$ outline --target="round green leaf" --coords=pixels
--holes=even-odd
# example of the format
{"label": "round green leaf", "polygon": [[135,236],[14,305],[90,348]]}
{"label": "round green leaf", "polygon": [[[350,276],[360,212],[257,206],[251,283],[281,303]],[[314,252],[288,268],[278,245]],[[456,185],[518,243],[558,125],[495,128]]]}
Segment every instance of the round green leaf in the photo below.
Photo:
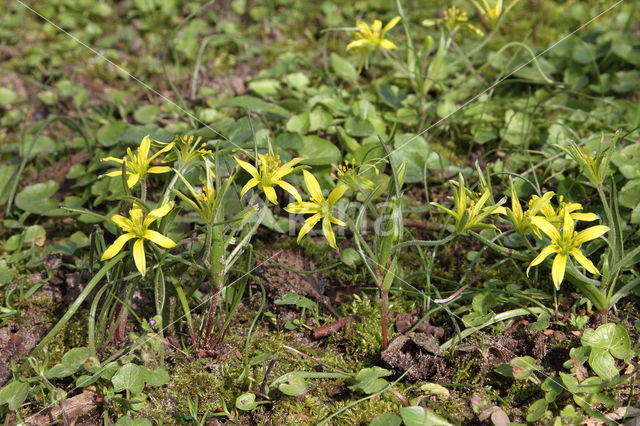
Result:
{"label": "round green leaf", "polygon": [[307,386],[305,381],[303,377],[298,374],[292,372],[285,375],[286,382],[279,384],[278,389],[283,393],[289,396],[297,396],[305,394],[307,391]]}
{"label": "round green leaf", "polygon": [[10,411],[14,411],[18,409],[22,404],[26,398],[28,394],[29,390],[29,386],[25,383],[20,382],[16,381],[12,381],[1,389],[0,390],[0,405],[7,404]]}
{"label": "round green leaf", "polygon": [[97,134],[97,139],[99,143],[103,146],[108,147],[116,145],[119,141],[121,136],[124,132],[128,125],[129,124],[119,121],[117,122],[109,123],[100,129]]}
{"label": "round green leaf", "polygon": [[417,406],[410,407],[404,407],[400,409],[400,414],[406,426],[451,426],[451,424],[442,417],[423,407]]}
{"label": "round green leaf", "polygon": [[607,351],[613,356],[618,359],[625,359],[630,353],[630,339],[628,333],[624,327],[614,323],[600,325],[595,331],[586,330],[581,340],[582,346],[589,346],[593,349],[601,349]]}
{"label": "round green leaf", "polygon": [[369,424],[369,426],[400,426],[402,419],[398,414],[392,413],[385,413],[380,415],[379,415],[372,420]]}
{"label": "round green leaf", "polygon": [[312,165],[327,165],[340,162],[341,156],[340,150],[335,145],[329,141],[313,135],[309,135],[302,138],[302,144],[298,149],[299,154],[304,157],[306,157],[305,164]]}
{"label": "round green leaf", "polygon": [[249,411],[254,409],[258,405],[255,401],[255,394],[247,392],[237,397],[235,404],[237,409],[245,411]]}
{"label": "round green leaf", "polygon": [[605,350],[597,348],[592,348],[589,360],[589,364],[596,374],[605,381],[609,381],[617,377],[619,373],[615,365],[615,360],[609,352]]}
{"label": "round green leaf", "polygon": [[133,394],[141,393],[144,387],[145,377],[144,370],[132,363],[129,363],[124,365],[115,373],[111,379],[115,392],[120,392],[127,390]]}
{"label": "round green leaf", "polygon": [[155,122],[158,115],[160,111],[160,107],[153,105],[147,105],[137,109],[134,113],[134,119],[138,122],[142,124],[150,124]]}
{"label": "round green leaf", "polygon": [[534,422],[540,420],[544,415],[548,405],[544,399],[539,399],[532,403],[529,407],[526,418],[527,422]]}
{"label": "round green leaf", "polygon": [[49,198],[58,190],[59,186],[55,181],[46,181],[25,187],[15,198],[15,205],[26,212],[38,214],[42,214],[48,211],[54,210],[58,205],[58,201]]}

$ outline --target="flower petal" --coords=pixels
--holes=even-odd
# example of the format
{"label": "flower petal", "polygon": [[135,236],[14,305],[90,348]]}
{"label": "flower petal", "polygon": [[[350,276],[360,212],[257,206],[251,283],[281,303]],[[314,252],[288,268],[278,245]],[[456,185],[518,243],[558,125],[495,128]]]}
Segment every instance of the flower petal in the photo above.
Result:
{"label": "flower petal", "polygon": [[306,186],[310,195],[312,200],[319,204],[325,201],[324,197],[319,184],[315,177],[309,172],[307,170],[303,170],[303,174]]}
{"label": "flower petal", "polygon": [[355,48],[359,48],[364,46],[365,45],[369,44],[369,41],[365,39],[358,39],[360,40],[355,40],[350,42],[347,46],[346,49],[347,51]]}
{"label": "flower petal", "polygon": [[103,174],[106,176],[113,177],[117,176],[121,176],[122,174],[122,170],[116,170]]}
{"label": "flower petal", "polygon": [[331,222],[332,223],[333,223],[340,226],[346,226],[346,223],[341,220],[340,220],[336,218],[332,215],[330,215],[329,218]]}
{"label": "flower petal", "polygon": [[234,156],[234,160],[236,161],[238,165],[246,171],[254,178],[258,180],[260,180],[260,176],[257,169],[254,166],[247,162],[240,160]]}
{"label": "flower petal", "polygon": [[581,251],[578,248],[574,247],[569,252],[586,270],[595,275],[599,275],[599,271],[591,261],[583,255]]}
{"label": "flower petal", "polygon": [[126,242],[133,238],[135,238],[135,234],[131,233],[127,233],[120,236],[114,241],[114,243],[105,250],[100,260],[107,260],[112,258],[120,252]]}
{"label": "flower petal", "polygon": [[153,223],[157,219],[165,216],[172,210],[174,206],[174,202],[169,202],[164,204],[160,207],[150,211],[145,218],[143,224],[143,228],[145,229]]}
{"label": "flower petal", "polygon": [[158,232],[154,230],[146,229],[142,237],[145,238],[164,248],[172,248],[177,245],[174,241]]}
{"label": "flower petal", "polygon": [[385,39],[384,39],[380,41],[380,47],[381,47],[388,50],[393,50],[397,49],[397,46],[392,41]]}
{"label": "flower petal", "polygon": [[291,203],[285,207],[285,211],[291,213],[298,214],[317,213],[321,208],[316,203],[308,202],[304,202],[300,201],[300,202]]}
{"label": "flower petal", "polygon": [[297,190],[292,185],[287,182],[282,180],[279,180],[274,183],[276,184],[286,191],[292,195],[293,195],[297,202],[298,201],[302,201],[302,200]]}
{"label": "flower petal", "polygon": [[330,246],[331,247],[337,250],[337,247],[335,235],[333,231],[329,217],[324,217],[322,225],[323,233],[328,242]]}
{"label": "flower petal", "polygon": [[532,216],[530,220],[533,225],[540,230],[546,234],[552,241],[556,243],[562,240],[560,234],[554,226],[547,220],[541,217],[537,216]]}
{"label": "flower petal", "polygon": [[145,256],[143,239],[138,239],[133,246],[133,254],[134,260],[136,267],[140,273],[144,276],[146,272],[146,260]]}
{"label": "flower petal", "polygon": [[555,258],[552,267],[552,279],[555,286],[558,291],[562,281],[564,277],[566,267],[567,259],[567,254],[558,253]]}
{"label": "flower petal", "polygon": [[562,237],[565,242],[568,242],[573,237],[574,229],[574,221],[571,216],[568,210],[565,209],[563,212],[563,220]]}
{"label": "flower petal", "polygon": [[341,184],[333,189],[330,193],[327,199],[327,200],[330,204],[332,206],[342,197],[347,189],[347,185]]}
{"label": "flower petal", "polygon": [[582,221],[594,221],[598,219],[597,215],[593,213],[581,213],[575,212],[577,213],[571,213],[571,217],[575,220]]}
{"label": "flower petal", "polygon": [[111,220],[115,223],[122,229],[126,232],[130,232],[133,228],[133,224],[131,220],[123,216],[116,214],[111,217]]}
{"label": "flower petal", "polygon": [[241,191],[241,198],[252,188],[258,185],[260,182],[259,180],[255,178],[251,178],[243,187]]}
{"label": "flower petal", "polygon": [[271,186],[263,186],[262,188],[264,193],[267,198],[272,204],[276,204],[278,203],[276,193],[273,187]]}
{"label": "flower petal", "polygon": [[312,216],[306,219],[305,222],[301,228],[298,236],[297,241],[298,245],[301,240],[316,224],[322,217],[320,213],[317,213]]}
{"label": "flower petal", "polygon": [[573,240],[573,245],[576,247],[583,243],[597,238],[601,236],[610,230],[609,226],[601,225],[597,225],[586,229],[578,233]]}
{"label": "flower petal", "polygon": [[148,159],[150,161],[154,159],[159,155],[172,149],[175,144],[174,143],[173,141],[165,146]]}
{"label": "flower petal", "polygon": [[554,253],[556,253],[560,251],[559,247],[555,245],[549,245],[545,247],[544,247],[538,255],[537,257],[532,260],[528,267],[526,272],[528,277],[528,273],[530,268],[539,264],[550,255]]}
{"label": "flower petal", "polygon": [[137,173],[134,173],[130,174],[127,180],[127,185],[130,189],[131,188],[139,181],[140,177],[141,176]]}
{"label": "flower petal", "polygon": [[401,19],[401,17],[400,16],[396,16],[385,25],[381,32],[381,37],[385,37],[384,36],[390,29],[394,28]]}
{"label": "flower petal", "polygon": [[138,155],[139,161],[143,162],[147,160],[150,148],[151,143],[149,135],[146,135],[141,142],[140,146],[138,148]]}
{"label": "flower petal", "polygon": [[113,161],[121,164],[126,160],[123,158],[118,158],[110,156],[108,157],[102,158],[101,161]]}
{"label": "flower petal", "polygon": [[155,166],[148,169],[147,168],[147,173],[152,173],[157,174],[169,172],[171,169],[171,167],[165,166]]}

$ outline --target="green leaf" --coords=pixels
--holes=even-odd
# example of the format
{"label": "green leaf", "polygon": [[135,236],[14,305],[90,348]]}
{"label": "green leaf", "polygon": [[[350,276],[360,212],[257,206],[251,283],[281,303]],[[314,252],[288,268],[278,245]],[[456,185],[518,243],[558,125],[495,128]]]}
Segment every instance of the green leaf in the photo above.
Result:
{"label": "green leaf", "polygon": [[73,348],[64,354],[60,363],[72,366],[81,366],[89,357],[90,353],[88,347],[76,347],[78,348]]}
{"label": "green leaf", "polygon": [[609,352],[603,349],[596,348],[592,348],[589,358],[589,364],[596,374],[605,381],[609,381],[620,375],[615,365],[615,360]]}
{"label": "green leaf", "polygon": [[282,298],[275,301],[274,303],[277,305],[295,305],[300,308],[310,309],[312,310],[317,308],[317,303],[309,299],[294,292],[287,292]]}
{"label": "green leaf", "polygon": [[309,115],[309,126],[308,131],[312,132],[318,130],[325,130],[332,124],[333,116],[322,107],[315,107]]}
{"label": "green leaf", "polygon": [[522,357],[513,358],[509,363],[513,370],[513,375],[515,379],[519,380],[523,380],[527,379],[531,375],[533,371],[541,371],[544,367],[537,365],[535,359],[530,356],[526,356]]}
{"label": "green leaf", "polygon": [[548,313],[546,312],[542,312],[538,317],[537,321],[529,325],[529,329],[534,330],[545,330],[549,327],[550,323],[550,317]]}
{"label": "green leaf", "polygon": [[294,372],[289,372],[284,377],[284,382],[279,384],[278,389],[283,393],[289,396],[297,396],[305,394],[307,391],[307,386],[304,378]]}
{"label": "green leaf", "polygon": [[585,330],[581,340],[582,345],[589,346],[593,349],[601,349],[610,352],[616,359],[623,359],[630,355],[630,340],[627,330],[619,324],[611,323],[600,325],[595,331],[589,330]]}
{"label": "green leaf", "polygon": [[494,307],[498,305],[497,299],[493,293],[486,291],[488,292],[479,293],[474,296],[472,300],[472,306],[475,311],[483,315],[489,312]]}
{"label": "green leaf", "polygon": [[361,257],[355,249],[351,248],[348,248],[341,251],[340,256],[340,260],[346,265],[352,267],[357,265],[361,261]]}
{"label": "green leaf", "polygon": [[341,154],[339,149],[334,144],[327,140],[313,135],[308,135],[302,138],[302,145],[298,149],[299,155],[306,157],[304,164],[316,166],[319,165],[328,165],[340,162],[341,158]]}
{"label": "green leaf", "polygon": [[531,116],[522,112],[516,112],[512,110],[508,110],[505,114],[505,122],[506,126],[503,138],[513,145],[522,145],[524,142],[529,132],[531,124]]}
{"label": "green leaf", "polygon": [[160,112],[160,107],[155,105],[147,105],[137,109],[134,113],[134,119],[138,122],[142,124],[151,124],[157,121],[157,117]]}
{"label": "green leaf", "polygon": [[254,92],[261,96],[268,96],[277,94],[281,87],[280,81],[273,79],[261,79],[252,81],[248,85],[249,89]]}
{"label": "green leaf", "polygon": [[392,413],[383,413],[374,418],[369,424],[369,426],[400,426],[402,422],[402,418],[398,414]]}
{"label": "green leaf", "polygon": [[97,134],[97,139],[100,144],[105,147],[110,147],[115,145],[119,143],[120,137],[124,132],[128,126],[128,124],[121,121],[116,121],[118,122],[113,122],[106,125],[99,130]]}
{"label": "green leaf", "polygon": [[161,368],[153,369],[153,370],[146,367],[141,367],[144,368],[144,378],[145,382],[151,386],[155,387],[162,386],[168,383],[170,379],[169,373],[165,369]]}
{"label": "green leaf", "polygon": [[0,105],[2,106],[6,106],[15,103],[18,99],[18,95],[11,88],[7,87],[0,87]]}
{"label": "green leaf", "polygon": [[0,405],[7,404],[10,411],[15,411],[20,407],[27,397],[29,390],[29,386],[25,383],[16,381],[12,381],[3,387],[0,391]]}
{"label": "green leaf", "polygon": [[236,400],[235,405],[237,409],[245,411],[250,411],[257,407],[258,404],[255,401],[255,394],[247,392],[237,397]]}
{"label": "green leaf", "polygon": [[345,123],[345,129],[350,136],[357,137],[366,137],[372,135],[374,132],[374,127],[372,123],[368,120],[357,117],[348,117]]}
{"label": "green leaf", "polygon": [[406,99],[407,95],[403,92],[401,90],[398,86],[385,84],[378,84],[376,87],[378,94],[386,104],[395,109],[400,109],[402,106],[402,102]]}
{"label": "green leaf", "polygon": [[551,403],[555,401],[557,396],[561,394],[565,387],[562,384],[562,380],[558,377],[547,377],[540,387],[545,393],[545,401]]}
{"label": "green leaf", "polygon": [[343,58],[339,55],[333,52],[330,56],[331,65],[336,74],[345,80],[353,82],[358,78],[358,74],[354,66],[347,60]]}
{"label": "green leaf", "polygon": [[286,75],[284,78],[284,82],[289,86],[297,90],[302,90],[309,85],[310,81],[306,74],[300,72],[297,72]]}
{"label": "green leaf", "polygon": [[539,420],[543,417],[548,406],[547,402],[543,399],[539,399],[532,403],[529,407],[526,418],[527,422],[535,422]]}
{"label": "green leaf", "polygon": [[612,155],[611,160],[619,169],[626,179],[632,180],[630,179],[640,178],[640,143],[634,143],[636,144],[629,145],[622,149],[617,151]]}
{"label": "green leaf", "polygon": [[403,133],[395,136],[394,143],[395,148],[391,154],[391,160],[397,169],[405,160],[407,163],[405,182],[410,183],[422,182],[424,173],[425,162],[427,162],[427,171],[440,168],[439,156],[436,152],[431,152],[428,144],[425,138],[420,135],[412,133]]}
{"label": "green leaf", "polygon": [[638,200],[640,200],[640,179],[634,179],[627,182],[620,190],[618,195],[620,205],[632,209],[636,208],[638,205]]}
{"label": "green leaf", "polygon": [[355,384],[348,387],[352,390],[360,390],[368,394],[371,394],[379,392],[385,388],[388,384],[387,380],[381,378],[391,375],[390,371],[377,366],[370,368],[366,368],[359,371],[354,378]]}
{"label": "green leaf", "polygon": [[292,116],[287,122],[286,126],[286,130],[293,133],[297,133],[302,135],[306,134],[309,130],[310,126],[310,117],[308,112],[304,112],[297,115]]}
{"label": "green leaf", "polygon": [[240,108],[254,112],[258,112],[258,113],[266,111],[273,107],[273,104],[264,101],[258,98],[251,96],[247,95],[243,95],[237,97],[225,100],[220,100],[216,102],[214,106],[222,105],[226,105],[231,107]]}
{"label": "green leaf", "polygon": [[118,369],[111,379],[111,381],[114,387],[114,392],[121,392],[127,389],[131,394],[136,394],[143,391],[145,379],[145,373],[143,369],[136,365],[131,363],[127,363]]}
{"label": "green leaf", "polygon": [[58,191],[59,185],[55,182],[50,180],[50,181],[39,183],[25,187],[15,198],[15,205],[26,212],[38,214],[43,214],[57,208],[58,204],[56,200],[49,198]]}
{"label": "green leaf", "polygon": [[453,426],[442,417],[434,413],[430,410],[426,408],[418,406],[413,406],[409,407],[404,407],[400,409],[400,414],[406,426]]}

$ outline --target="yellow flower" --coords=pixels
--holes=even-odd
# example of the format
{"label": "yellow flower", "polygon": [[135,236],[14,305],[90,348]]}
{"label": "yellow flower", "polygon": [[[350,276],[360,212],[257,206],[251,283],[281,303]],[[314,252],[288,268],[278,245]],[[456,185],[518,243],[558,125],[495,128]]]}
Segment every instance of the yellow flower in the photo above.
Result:
{"label": "yellow flower", "polygon": [[299,201],[295,203],[290,203],[285,209],[287,212],[297,214],[314,214],[306,219],[299,233],[297,240],[298,244],[304,236],[315,226],[320,219],[323,219],[322,227],[324,235],[332,248],[337,249],[336,239],[331,224],[336,224],[340,226],[347,226],[344,222],[338,219],[333,216],[333,206],[345,193],[347,186],[343,184],[339,185],[332,190],[326,200],[316,179],[312,174],[305,170],[303,172],[306,187],[311,196],[311,200],[307,202]]}
{"label": "yellow flower", "polygon": [[[166,173],[172,169],[167,166],[157,166],[149,167],[150,163],[160,154],[171,150],[175,143],[170,143],[149,158],[149,153],[151,142],[150,138],[147,134],[143,139],[140,145],[137,149],[137,155],[132,153],[131,149],[127,148],[128,157],[119,158],[111,157],[102,158],[102,161],[113,161],[126,166],[127,184],[129,188],[133,187],[138,181],[144,179],[147,173],[156,173],[154,174]],[[106,173],[106,176],[122,176],[122,169]]]}
{"label": "yellow flower", "polygon": [[480,36],[484,36],[484,32],[472,24],[468,23],[468,18],[466,12],[462,11],[456,7],[452,6],[443,12],[443,18],[434,19],[424,19],[422,23],[423,26],[444,25],[451,33],[456,32],[460,29],[464,29],[475,33]]}
{"label": "yellow flower", "polygon": [[486,24],[492,29],[496,27],[500,17],[508,12],[519,0],[515,0],[505,9],[503,9],[503,0],[496,0],[493,7],[489,3],[487,0],[481,0],[482,6],[478,0],[472,0],[476,8],[482,15],[486,21]]}
{"label": "yellow flower", "polygon": [[[500,205],[503,201],[497,204],[493,203],[493,201],[489,187],[485,187],[483,192],[479,199],[473,199],[467,200],[467,193],[472,194],[466,187],[463,176],[459,173],[459,188],[454,185],[452,189],[454,195],[455,211],[433,202],[431,204],[452,216],[456,221],[456,232],[461,234],[474,228],[495,228],[494,225],[482,223],[485,218],[492,214],[506,214],[505,208]],[[491,204],[485,207],[485,204],[491,199]]]}
{"label": "yellow flower", "polygon": [[371,52],[380,48],[391,50],[397,49],[397,46],[391,41],[385,38],[386,33],[394,27],[402,19],[398,16],[389,21],[383,28],[381,20],[375,20],[371,26],[364,22],[357,23],[358,30],[354,32],[355,39],[348,44],[346,48],[347,51],[352,50],[357,54],[361,54],[361,59],[359,69],[361,70],[363,66],[368,67],[368,57]]}
{"label": "yellow flower", "polygon": [[574,220],[571,215],[570,209],[565,208],[562,213],[563,221],[561,234],[556,227],[546,219],[538,216],[531,217],[531,223],[548,236],[552,243],[545,247],[531,263],[527,269],[527,275],[531,267],[539,264],[550,255],[556,253],[552,266],[552,279],[556,289],[559,289],[565,273],[566,266],[568,259],[568,255],[572,255],[586,270],[593,274],[599,274],[598,270],[591,261],[584,256],[578,247],[583,243],[597,238],[601,236],[609,230],[609,227],[602,225],[593,226],[578,233],[574,231]]}
{"label": "yellow flower", "polygon": [[344,160],[344,164],[331,165],[336,171],[331,173],[331,177],[347,185],[353,190],[356,191],[363,189],[373,190],[376,186],[373,181],[363,176],[364,172],[368,170],[373,169],[376,175],[379,173],[375,164],[370,163],[366,163],[360,166],[356,166],[355,162],[355,158],[352,158],[351,162]]}
{"label": "yellow flower", "polygon": [[262,154],[258,154],[258,169],[251,164],[234,157],[239,166],[249,173],[252,177],[241,190],[241,198],[250,189],[256,186],[264,192],[268,200],[273,204],[277,204],[277,199],[274,185],[277,185],[294,196],[296,200],[301,201],[300,196],[294,186],[281,179],[296,170],[295,165],[305,158],[295,158],[281,166],[280,164],[281,160],[278,154],[270,153],[266,155]]}
{"label": "yellow flower", "polygon": [[540,211],[546,212],[546,214],[549,214],[549,209],[552,216],[556,213],[550,205],[550,200],[556,194],[553,192],[545,192],[541,198],[535,195],[530,199],[528,211],[524,212],[520,203],[512,181],[511,182],[511,209],[506,209],[506,213],[514,226],[520,235],[524,236],[533,231],[540,239],[541,237],[537,228],[531,224],[530,218],[535,215]]}
{"label": "yellow flower", "polygon": [[151,224],[156,220],[168,214],[173,207],[173,203],[171,202],[151,211],[143,219],[143,213],[141,209],[136,207],[132,208],[129,213],[130,219],[124,217],[120,215],[113,215],[110,219],[114,222],[126,233],[117,238],[111,246],[106,249],[100,260],[107,260],[112,258],[120,252],[127,241],[135,238],[136,240],[133,245],[133,255],[135,264],[139,272],[144,276],[146,272],[146,263],[143,240],[147,239],[164,248],[172,248],[176,246],[176,242],[154,230],[148,229]]}

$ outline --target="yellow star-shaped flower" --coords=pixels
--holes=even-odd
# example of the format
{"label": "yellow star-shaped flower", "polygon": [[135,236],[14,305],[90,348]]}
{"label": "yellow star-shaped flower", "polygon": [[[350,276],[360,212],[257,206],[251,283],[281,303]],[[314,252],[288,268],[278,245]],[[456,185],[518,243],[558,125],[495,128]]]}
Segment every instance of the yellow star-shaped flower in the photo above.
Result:
{"label": "yellow star-shaped flower", "polygon": [[348,44],[346,48],[347,51],[352,50],[357,54],[361,54],[360,71],[363,66],[368,67],[368,57],[371,52],[380,48],[388,50],[393,50],[398,47],[391,41],[384,38],[387,32],[397,25],[401,18],[398,16],[389,21],[383,28],[381,20],[375,20],[371,26],[364,22],[357,23],[358,30],[354,32],[355,39]]}
{"label": "yellow star-shaped flower", "polygon": [[250,189],[256,186],[263,191],[269,201],[274,204],[278,203],[274,186],[277,185],[294,196],[296,200],[301,201],[300,196],[295,188],[290,184],[282,179],[296,170],[295,165],[305,159],[301,157],[295,158],[280,166],[281,161],[278,154],[268,154],[258,154],[258,169],[249,163],[234,157],[239,166],[249,173],[252,177],[244,186],[241,191],[241,198]]}
{"label": "yellow star-shaped flower", "polygon": [[552,279],[556,289],[559,289],[564,276],[569,255],[573,256],[586,270],[593,274],[599,274],[599,271],[591,261],[583,255],[579,248],[581,244],[599,237],[608,231],[609,227],[602,225],[593,226],[578,233],[574,231],[574,221],[570,209],[566,208],[562,211],[563,217],[563,223],[561,232],[545,218],[538,216],[532,216],[530,220],[532,224],[549,237],[552,243],[543,248],[536,258],[532,261],[527,269],[527,275],[530,268],[539,264],[552,254],[557,253],[552,264]]}
{"label": "yellow star-shaped flower", "polygon": [[107,260],[112,258],[120,252],[126,242],[132,239],[136,239],[133,245],[133,256],[136,267],[140,273],[144,276],[146,272],[146,262],[143,239],[147,239],[164,248],[172,248],[176,246],[176,242],[154,230],[148,229],[153,222],[169,213],[173,207],[173,203],[171,202],[151,211],[144,217],[141,209],[136,207],[132,208],[129,213],[130,219],[119,215],[113,215],[110,219],[114,222],[126,233],[117,238],[111,246],[106,249],[100,260]]}
{"label": "yellow star-shaped flower", "polygon": [[[172,149],[174,142],[168,144],[149,158],[149,154],[151,143],[150,137],[148,135],[143,138],[140,145],[137,149],[137,154],[133,154],[130,148],[127,148],[128,160],[126,156],[122,158],[108,157],[104,158],[100,161],[112,161],[121,164],[125,163],[127,177],[127,184],[129,188],[133,187],[139,180],[144,179],[147,173],[156,173],[154,174],[166,173],[172,169],[167,166],[157,166],[149,167],[150,163],[159,155]],[[107,176],[121,176],[123,170],[119,169],[105,174]]]}
{"label": "yellow star-shaped flower", "polygon": [[347,188],[347,185],[342,184],[335,187],[330,193],[327,199],[324,198],[319,184],[315,177],[305,169],[303,173],[306,187],[311,197],[310,201],[305,202],[301,201],[289,204],[285,209],[287,212],[297,214],[314,214],[306,219],[299,233],[297,240],[298,244],[304,236],[323,218],[322,228],[324,235],[332,248],[337,249],[336,239],[331,224],[336,224],[340,226],[347,226],[344,222],[338,219],[333,216],[333,209],[334,205],[344,194]]}

